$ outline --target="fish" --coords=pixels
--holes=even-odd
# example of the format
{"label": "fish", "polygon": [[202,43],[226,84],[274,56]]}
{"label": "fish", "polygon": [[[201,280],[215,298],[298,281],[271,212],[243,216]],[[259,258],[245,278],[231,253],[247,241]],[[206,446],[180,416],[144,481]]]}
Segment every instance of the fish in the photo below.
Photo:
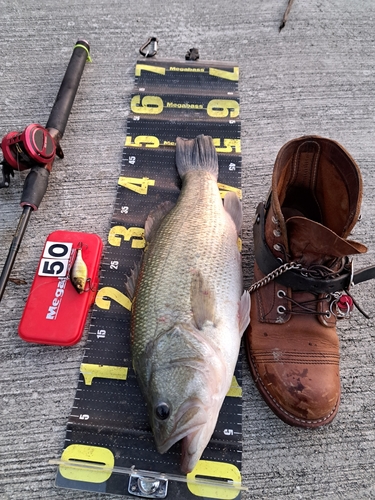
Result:
{"label": "fish", "polygon": [[176,204],[165,202],[150,213],[145,222],[145,235],[146,245],[138,272],[133,273],[126,285],[129,294],[133,295],[131,313],[131,347],[133,368],[148,408],[149,419],[158,452],[164,453],[181,440],[181,471],[187,474],[194,469],[213,434],[221,407],[231,384],[238,357],[242,335],[249,323],[250,295],[243,288],[241,257],[238,247],[238,237],[242,224],[242,210],[240,201],[234,192],[228,192],[222,201],[217,183],[218,173],[218,158],[211,136],[200,135],[193,139],[176,138],[176,166],[182,181],[182,187]]}
{"label": "fish", "polygon": [[70,278],[73,285],[76,290],[79,294],[83,293],[85,290],[87,280],[88,272],[86,264],[83,259],[82,254],[82,245],[77,248],[75,260],[70,273]]}

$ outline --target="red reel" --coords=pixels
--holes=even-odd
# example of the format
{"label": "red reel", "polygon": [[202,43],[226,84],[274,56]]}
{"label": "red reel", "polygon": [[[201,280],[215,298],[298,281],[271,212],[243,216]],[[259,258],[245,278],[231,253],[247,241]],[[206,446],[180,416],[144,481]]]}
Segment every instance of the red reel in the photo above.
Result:
{"label": "red reel", "polygon": [[1,146],[3,153],[4,161],[14,169],[22,171],[31,168],[34,164],[45,165],[53,161],[56,154],[56,149],[55,142],[46,128],[38,124],[29,124],[22,133],[14,131],[10,132],[2,139]]}

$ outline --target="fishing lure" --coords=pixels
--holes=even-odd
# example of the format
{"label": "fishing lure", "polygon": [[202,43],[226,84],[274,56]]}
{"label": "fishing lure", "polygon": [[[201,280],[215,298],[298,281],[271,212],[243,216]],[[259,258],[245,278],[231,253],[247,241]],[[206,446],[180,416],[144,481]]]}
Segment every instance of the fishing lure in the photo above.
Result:
{"label": "fishing lure", "polygon": [[80,243],[78,248],[77,248],[75,260],[71,270],[70,277],[72,283],[77,292],[81,294],[85,291],[86,282],[89,281],[87,277],[88,273],[86,264],[83,259],[82,254],[82,243]]}

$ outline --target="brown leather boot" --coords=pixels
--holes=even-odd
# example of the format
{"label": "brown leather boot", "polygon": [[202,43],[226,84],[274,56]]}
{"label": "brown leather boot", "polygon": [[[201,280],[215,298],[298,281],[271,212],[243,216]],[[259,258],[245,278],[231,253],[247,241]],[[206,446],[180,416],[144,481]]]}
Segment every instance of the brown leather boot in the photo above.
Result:
{"label": "brown leather boot", "polygon": [[276,160],[272,180],[272,188],[267,203],[258,205],[254,230],[255,264],[250,325],[246,333],[246,348],[252,375],[261,394],[272,410],[287,424],[303,427],[317,427],[331,422],[337,413],[340,399],[339,342],[336,330],[336,319],[348,316],[353,303],[350,295],[346,293],[353,281],[352,266],[348,256],[366,252],[366,246],[347,239],[358,218],[362,194],[361,174],[354,160],[336,141],[316,136],[306,136],[289,142],[281,148]]}

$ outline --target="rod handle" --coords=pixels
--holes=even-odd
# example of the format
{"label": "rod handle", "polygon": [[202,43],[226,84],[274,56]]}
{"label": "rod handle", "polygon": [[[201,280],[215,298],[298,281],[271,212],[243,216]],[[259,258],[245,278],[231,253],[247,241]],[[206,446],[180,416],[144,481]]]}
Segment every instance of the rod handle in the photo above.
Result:
{"label": "rod handle", "polygon": [[87,41],[82,40],[78,40],[75,46],[54,104],[47,122],[46,129],[56,129],[59,133],[59,139],[63,136],[71,110],[80,81],[86,61],[86,60],[90,60],[90,47]]}

